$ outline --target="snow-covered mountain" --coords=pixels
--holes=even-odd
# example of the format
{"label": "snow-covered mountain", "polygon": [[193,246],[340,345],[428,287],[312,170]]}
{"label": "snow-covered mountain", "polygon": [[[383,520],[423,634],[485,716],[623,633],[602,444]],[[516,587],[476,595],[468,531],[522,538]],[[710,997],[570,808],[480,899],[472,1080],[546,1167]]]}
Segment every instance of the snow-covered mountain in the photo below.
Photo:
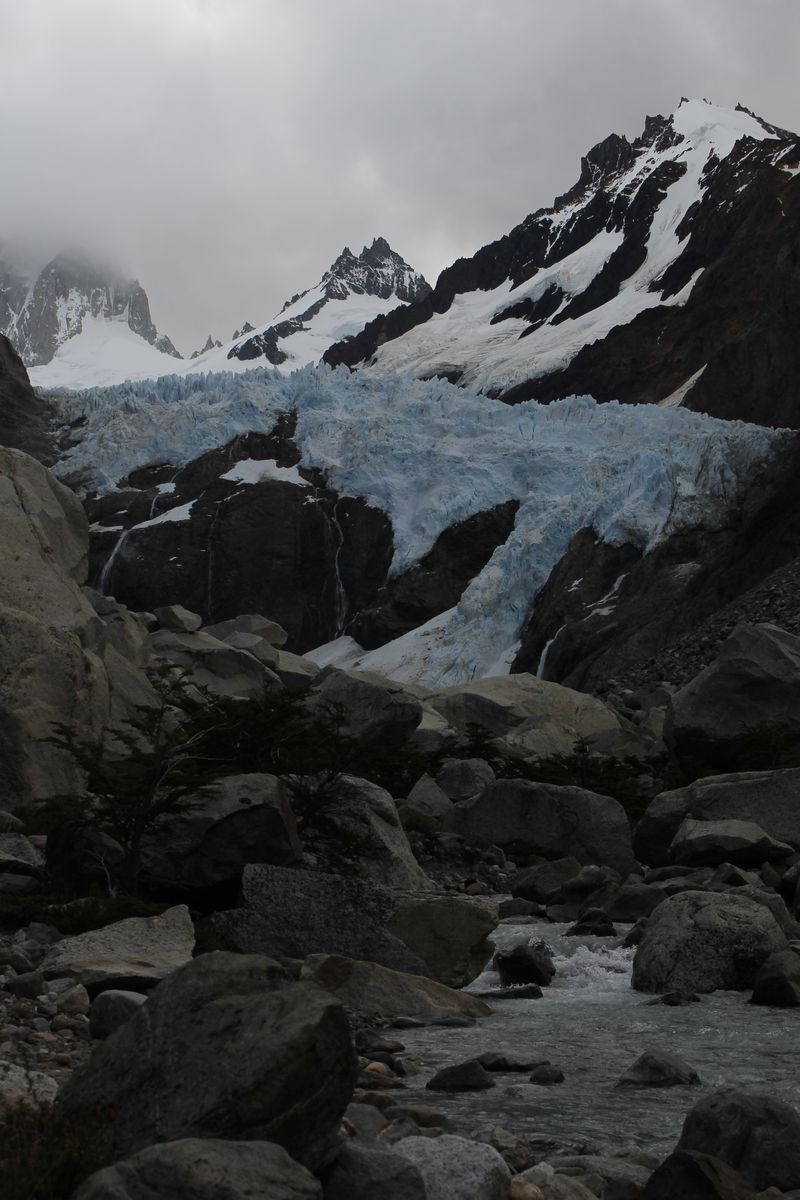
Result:
{"label": "snow-covered mountain", "polygon": [[[572,553],[571,592],[592,580],[581,594],[582,616],[598,629],[629,597],[624,578],[663,547],[690,546],[690,563],[671,573],[683,588],[697,586],[698,536],[708,545],[735,525],[741,504],[775,455],[793,445],[793,435],[656,406],[599,405],[591,398],[573,398],[547,406],[527,401],[514,408],[442,382],[308,369],[283,378],[276,372],[160,379],[68,398],[62,404],[62,418],[78,423],[79,440],[57,468],[62,475],[100,492],[88,504],[94,532],[94,581],[136,609],[177,601],[215,621],[245,610],[267,612],[289,629],[291,648],[306,651],[326,642],[320,658],[379,670],[393,677],[438,686],[514,669],[524,642],[531,652],[530,626],[538,597],[554,570]],[[627,558],[612,580],[596,562],[611,549]],[[589,532],[582,558],[575,558],[574,543]],[[687,606],[681,590],[676,601],[696,618],[700,605]]]}
{"label": "snow-covered mountain", "polygon": [[333,343],[354,336],[376,317],[406,303],[422,300],[432,291],[427,281],[397,254],[381,236],[357,256],[346,246],[315,286],[291,297],[272,321],[253,330],[244,331],[227,345],[210,348],[193,361],[190,370],[230,370],[269,364],[285,372],[318,361]]}
{"label": "snow-covered mountain", "polygon": [[119,278],[115,273],[80,256],[60,254],[40,268],[17,262],[11,253],[0,253],[0,329],[17,349],[27,367],[35,370],[34,382],[56,386],[69,385],[83,363],[91,375],[102,363],[124,358],[142,368],[165,370],[165,363],[173,366],[181,357],[168,337],[159,334],[151,318],[148,297],[138,281]]}
{"label": "snow-covered mountain", "polygon": [[116,284],[77,274],[81,269],[69,259],[57,258],[32,280],[0,262],[0,332],[6,332],[29,366],[33,385],[39,388],[82,389],[174,374],[248,370],[255,364],[276,366],[283,374],[311,362],[318,362],[332,343],[355,334],[377,316],[428,294],[431,286],[380,237],[356,256],[346,247],[314,287],[292,297],[273,320],[256,328],[246,323],[226,344],[210,336],[202,349],[183,361],[168,339],[159,336],[150,320],[147,296],[138,283]]}
{"label": "snow-covered mountain", "polygon": [[800,280],[795,265],[800,254],[800,141],[741,108],[730,110],[695,100],[683,102],[672,116],[648,118],[642,136],[632,142],[613,134],[584,157],[579,182],[549,208],[533,213],[507,235],[444,271],[429,297],[372,322],[360,335],[330,348],[324,361],[357,366],[371,374],[409,371],[422,378],[443,377],[512,403],[529,397],[545,401],[586,392],[598,399],[677,406],[777,425],[800,424],[796,379],[800,370]]}

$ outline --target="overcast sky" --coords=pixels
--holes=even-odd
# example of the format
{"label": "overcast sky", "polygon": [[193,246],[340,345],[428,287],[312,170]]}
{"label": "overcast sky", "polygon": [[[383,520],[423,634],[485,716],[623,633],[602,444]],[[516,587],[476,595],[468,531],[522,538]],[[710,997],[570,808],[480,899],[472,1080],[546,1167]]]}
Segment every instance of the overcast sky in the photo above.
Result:
{"label": "overcast sky", "polygon": [[290,295],[315,283],[345,244],[357,251],[379,233],[433,282],[440,268],[501,234],[576,181],[581,154],[611,131],[638,136],[646,114],[671,112],[683,94],[733,106],[739,100],[773,123],[800,131],[797,53],[800,42],[800,0],[403,0],[7,0],[0,0],[0,237],[25,233],[44,243],[83,242],[139,277],[149,294],[154,321],[187,354],[209,334],[225,339],[245,320],[267,322]]}

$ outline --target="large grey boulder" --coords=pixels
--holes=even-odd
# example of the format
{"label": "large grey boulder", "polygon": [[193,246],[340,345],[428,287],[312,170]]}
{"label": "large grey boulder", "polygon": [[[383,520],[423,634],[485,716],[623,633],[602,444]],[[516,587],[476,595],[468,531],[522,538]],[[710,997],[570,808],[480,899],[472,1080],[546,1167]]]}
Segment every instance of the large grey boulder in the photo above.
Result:
{"label": "large grey boulder", "polygon": [[778,1200],[783,1193],[772,1191],[763,1192],[754,1190],[741,1174],[721,1159],[698,1151],[681,1151],[674,1152],[665,1159],[650,1176],[641,1192],[635,1194],[643,1200],[739,1200]]}
{"label": "large grey boulder", "polygon": [[668,1052],[658,1051],[646,1051],[622,1074],[617,1082],[616,1087],[667,1087],[697,1085],[701,1082],[696,1070],[679,1057]]}
{"label": "large grey boulder", "polygon": [[301,859],[302,849],[292,808],[282,780],[267,774],[228,775],[207,785],[188,800],[188,807],[160,824],[157,831],[144,840],[141,863],[145,873],[179,881],[190,886],[204,887],[239,878],[246,863],[272,863],[285,866]]}
{"label": "large grey boulder", "polygon": [[305,1168],[293,1160],[281,1146],[266,1141],[234,1142],[210,1138],[186,1138],[150,1147],[92,1175],[74,1193],[72,1200],[178,1200],[250,1200],[255,1196],[278,1200],[321,1200],[322,1190],[319,1181]]}
{"label": "large grey boulder", "polygon": [[667,899],[652,912],[634,958],[632,986],[640,991],[653,992],[683,991],[708,992],[718,989],[742,990],[752,986],[759,969],[771,954],[787,947],[786,938],[768,908],[737,892],[724,894],[688,891]]}
{"label": "large grey boulder", "polygon": [[509,779],[497,781],[477,797],[456,804],[444,820],[444,828],[477,842],[502,846],[511,843],[527,844],[535,852],[551,857],[571,855],[584,864],[603,864],[627,873],[635,864],[627,815],[617,800],[581,788]]}
{"label": "large grey boulder", "polygon": [[283,686],[275,673],[252,654],[245,650],[238,649],[203,632],[183,632],[176,630],[160,629],[151,634],[149,641],[152,657],[155,662],[175,665],[185,670],[187,680],[208,689],[213,695],[258,700],[267,692],[282,690]]}
{"label": "large grey boulder", "polygon": [[506,676],[483,678],[441,689],[426,699],[426,706],[434,708],[452,727],[466,734],[470,725],[476,725],[490,734],[502,738],[515,753],[530,757],[541,757],[556,754],[572,754],[577,739],[593,739],[621,733],[622,726],[618,716],[601,701],[593,697],[525,673]]}
{"label": "large grey boulder", "polygon": [[774,625],[740,623],[722,646],[715,660],[684,687],[670,697],[665,732],[679,754],[693,755],[724,765],[732,760],[746,731],[758,725],[774,723],[800,730],[800,638]]}
{"label": "large grey boulder", "polygon": [[245,953],[265,953],[281,959],[295,959],[318,953],[354,955],[399,970],[427,974],[429,969],[424,961],[388,930],[388,925],[398,906],[399,898],[392,892],[375,884],[345,876],[265,865],[248,865],[242,874],[241,907],[215,913],[211,919],[212,926],[228,945]]}
{"label": "large grey boulder", "polygon": [[761,967],[756,975],[751,1003],[758,1005],[777,1007],[795,1007],[800,1005],[800,956],[790,949],[771,955]]}
{"label": "large grey boulder", "polygon": [[69,1079],[59,1097],[59,1108],[72,1119],[82,1120],[110,1097],[115,1100],[110,1152],[117,1159],[154,1143],[192,1137],[217,1137],[239,1141],[275,1141],[312,1170],[328,1156],[342,1114],[351,1097],[356,1074],[356,1059],[344,1010],[329,994],[305,983],[286,985],[273,961],[260,956],[243,956],[217,952],[197,958],[161,982],[138,1012],[96,1049],[87,1065]]}
{"label": "large grey boulder", "polygon": [[324,810],[324,824],[332,839],[337,856],[345,861],[346,873],[388,887],[411,891],[431,890],[432,884],[416,860],[401,822],[394,800],[386,790],[371,782],[351,775],[342,775],[336,781],[325,801]]}
{"label": "large grey boulder", "polygon": [[181,905],[169,909],[161,915],[145,918],[129,918],[104,927],[63,939],[51,948],[39,967],[46,978],[72,977],[93,994],[108,988],[147,990],[191,959],[195,941],[194,927],[187,906]]}
{"label": "large grey boulder", "polygon": [[132,1017],[146,1000],[145,994],[119,989],[109,989],[98,994],[92,1002],[89,1015],[90,1019],[90,1033],[93,1038],[102,1039],[108,1036]]}
{"label": "large grey boulder", "polygon": [[330,993],[350,1009],[366,1019],[408,1017],[427,1018],[449,1016],[483,1017],[491,1015],[491,1009],[480,999],[422,976],[391,970],[374,963],[356,960],[341,955],[310,955],[303,965],[301,977]]}
{"label": "large grey boulder", "polygon": [[654,866],[661,866],[669,862],[669,846],[685,818],[709,821],[716,820],[752,820],[755,816],[762,829],[773,838],[800,848],[800,767],[782,770],[733,773],[697,780],[686,787],[662,793],[655,797],[634,829],[633,838],[634,851],[640,860]]}
{"label": "large grey boulder", "polygon": [[717,865],[726,862],[741,866],[758,866],[766,862],[780,862],[793,854],[792,847],[771,837],[756,822],[730,819],[724,820],[697,820],[686,818],[678,830],[670,846],[671,855],[674,862],[688,865]]}
{"label": "large grey boulder", "polygon": [[332,667],[323,671],[308,700],[309,711],[324,716],[342,717],[342,732],[364,743],[396,746],[404,744],[417,728],[422,715],[422,706],[419,700],[401,684],[370,672],[337,669]]}
{"label": "large grey boulder", "polygon": [[387,924],[388,930],[424,961],[432,977],[454,988],[464,987],[477,977],[491,957],[494,947],[488,936],[497,924],[495,915],[477,901],[455,896],[437,896],[402,900]]}
{"label": "large grey boulder", "polygon": [[756,1189],[776,1188],[783,1192],[800,1188],[800,1116],[794,1108],[774,1098],[733,1088],[722,1088],[699,1100],[686,1117],[676,1151],[700,1152],[719,1158],[734,1168]]}
{"label": "large grey boulder", "polygon": [[395,1144],[395,1151],[416,1166],[424,1181],[428,1200],[508,1200],[511,1175],[508,1167],[496,1149],[484,1143],[474,1142],[455,1135],[445,1134],[434,1139],[418,1136],[404,1138]]}
{"label": "large grey boulder", "polygon": [[288,638],[287,631],[277,623],[259,614],[241,614],[235,617],[204,627],[203,631],[220,640],[226,641],[233,636],[243,634],[259,637],[277,649],[284,646]]}

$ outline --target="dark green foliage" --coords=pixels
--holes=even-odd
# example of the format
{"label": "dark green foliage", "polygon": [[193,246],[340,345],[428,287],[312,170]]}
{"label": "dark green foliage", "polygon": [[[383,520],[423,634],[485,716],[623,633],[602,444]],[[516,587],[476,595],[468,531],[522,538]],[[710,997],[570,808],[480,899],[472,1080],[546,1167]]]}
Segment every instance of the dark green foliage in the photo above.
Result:
{"label": "dark green foliage", "polygon": [[82,1181],[105,1165],[108,1141],[108,1126],[105,1120],[72,1122],[50,1104],[21,1103],[5,1107],[0,1113],[0,1195],[5,1200],[67,1200]]}
{"label": "dark green foliage", "polygon": [[165,910],[165,904],[150,904],[128,897],[90,897],[64,902],[57,897],[46,895],[23,895],[11,893],[0,893],[0,928],[15,929],[34,921],[54,926],[63,935],[73,935],[100,928],[129,917],[147,917],[157,915]]}

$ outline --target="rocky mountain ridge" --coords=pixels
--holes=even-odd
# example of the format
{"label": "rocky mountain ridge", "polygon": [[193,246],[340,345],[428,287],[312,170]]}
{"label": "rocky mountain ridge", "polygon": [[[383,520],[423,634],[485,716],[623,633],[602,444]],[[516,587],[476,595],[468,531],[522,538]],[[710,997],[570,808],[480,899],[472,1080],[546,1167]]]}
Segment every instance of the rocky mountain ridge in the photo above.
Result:
{"label": "rocky mountain ridge", "polygon": [[362,333],[331,348],[324,359],[375,373],[408,369],[420,377],[440,376],[513,403],[527,397],[545,401],[584,392],[600,400],[671,405],[777,426],[800,424],[796,403],[797,341],[793,333],[800,305],[796,266],[800,241],[800,145],[797,136],[768,124],[744,109],[724,110],[702,101],[684,101],[671,117],[647,118],[644,133],[633,142],[613,134],[584,156],[579,182],[547,209],[534,213],[504,237],[444,270],[429,297],[375,320]]}
{"label": "rocky mountain ridge", "polygon": [[125,322],[129,330],[162,354],[178,360],[181,356],[168,337],[159,333],[152,321],[147,295],[138,281],[119,278],[111,271],[92,264],[85,258],[70,254],[59,254],[38,271],[24,272],[8,257],[0,257],[0,332],[8,337],[28,367],[39,367],[51,362],[57,351],[69,341],[79,336],[89,321]]}

